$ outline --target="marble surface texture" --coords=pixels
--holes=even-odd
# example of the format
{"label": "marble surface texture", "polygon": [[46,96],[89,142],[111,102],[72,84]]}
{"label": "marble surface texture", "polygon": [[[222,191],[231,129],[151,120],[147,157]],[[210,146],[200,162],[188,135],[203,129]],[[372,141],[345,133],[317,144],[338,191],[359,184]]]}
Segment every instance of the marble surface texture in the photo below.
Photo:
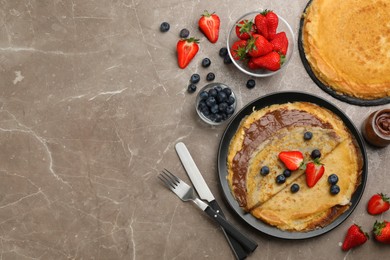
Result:
{"label": "marble surface texture", "polygon": [[[189,180],[173,148],[178,141],[186,143],[212,191],[222,207],[228,219],[238,228],[258,242],[259,248],[247,259],[389,259],[390,247],[381,245],[371,240],[361,247],[344,253],[339,247],[348,227],[356,222],[369,232],[375,220],[390,220],[390,212],[374,217],[366,214],[366,203],[371,195],[378,192],[390,193],[390,147],[379,149],[367,145],[368,165],[369,169],[367,185],[361,201],[351,216],[342,224],[331,232],[316,238],[297,241],[288,241],[269,237],[255,230],[239,219],[224,201],[218,178],[216,165],[218,145],[226,125],[211,127],[203,123],[197,116],[194,109],[195,95],[185,92],[192,73],[201,74],[200,87],[206,84],[205,76],[209,72],[216,73],[216,81],[230,85],[238,96],[238,109],[256,98],[275,91],[294,90],[307,91],[331,101],[347,114],[358,127],[371,112],[386,106],[360,107],[338,101],[319,89],[307,74],[300,60],[296,44],[291,62],[283,72],[268,78],[256,78],[256,88],[250,90],[245,87],[248,77],[231,65],[224,65],[217,52],[225,45],[228,29],[242,13],[265,8],[274,10],[289,22],[297,36],[300,16],[308,0],[284,1],[244,1],[109,0],[0,0],[0,259],[233,259],[233,255],[220,229],[193,205],[182,202],[160,184],[156,177],[164,167]],[[175,48],[181,28],[188,28],[193,36],[200,38],[200,52],[184,71],[177,66]],[[197,28],[197,21],[203,10],[215,11],[221,18],[220,40],[215,44],[209,43]],[[164,20],[171,24],[170,32],[160,33],[159,27]],[[208,69],[200,67],[200,61],[207,56],[213,62]]]}

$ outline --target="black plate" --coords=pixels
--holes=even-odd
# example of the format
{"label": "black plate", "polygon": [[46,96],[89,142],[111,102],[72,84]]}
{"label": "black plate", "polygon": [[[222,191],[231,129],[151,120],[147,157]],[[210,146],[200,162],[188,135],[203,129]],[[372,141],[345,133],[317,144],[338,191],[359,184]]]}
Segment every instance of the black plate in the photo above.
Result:
{"label": "black plate", "polygon": [[[299,92],[280,92],[267,95],[259,98],[250,103],[243,108],[236,114],[227,127],[220,142],[218,154],[218,167],[219,177],[223,192],[228,203],[238,216],[254,228],[270,236],[287,239],[305,239],[321,235],[333,229],[346,220],[356,207],[363,193],[365,187],[367,176],[367,157],[363,139],[353,123],[343,112],[334,105],[319,97],[307,93]],[[328,109],[337,115],[345,124],[355,138],[360,149],[363,159],[363,169],[361,179],[361,183],[353,195],[351,201],[351,205],[349,209],[341,215],[334,221],[326,227],[307,232],[289,232],[280,230],[265,223],[257,219],[250,214],[246,213],[241,209],[231,193],[227,180],[227,160],[228,148],[231,140],[235,134],[239,126],[242,119],[253,112],[253,108],[257,110],[275,104],[280,104],[296,101],[304,101],[313,103]]]}
{"label": "black plate", "polygon": [[[354,97],[341,94],[332,89],[331,87],[325,84],[317,78],[312,69],[308,61],[307,61],[303,45],[302,32],[304,21],[304,15],[301,16],[298,37],[298,48],[301,60],[307,72],[311,78],[321,89],[335,98],[348,103],[355,105],[364,106],[373,106],[382,105],[390,103],[390,97],[386,97],[372,100],[361,99]],[[310,0],[305,8],[303,13],[306,13],[306,10],[311,3],[312,0]]]}

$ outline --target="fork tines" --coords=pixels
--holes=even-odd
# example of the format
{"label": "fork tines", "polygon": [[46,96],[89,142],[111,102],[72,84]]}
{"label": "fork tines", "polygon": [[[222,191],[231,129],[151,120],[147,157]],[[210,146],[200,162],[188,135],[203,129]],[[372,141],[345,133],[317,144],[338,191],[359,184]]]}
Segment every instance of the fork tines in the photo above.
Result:
{"label": "fork tines", "polygon": [[178,185],[180,182],[180,180],[168,170],[166,169],[164,169],[161,174],[158,175],[158,177],[167,187],[171,189],[175,189]]}

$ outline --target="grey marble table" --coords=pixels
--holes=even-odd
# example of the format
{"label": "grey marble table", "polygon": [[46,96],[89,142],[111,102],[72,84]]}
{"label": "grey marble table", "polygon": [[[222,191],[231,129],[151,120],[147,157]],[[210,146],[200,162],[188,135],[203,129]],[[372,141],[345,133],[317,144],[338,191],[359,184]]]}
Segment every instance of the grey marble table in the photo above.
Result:
{"label": "grey marble table", "polygon": [[[259,248],[247,259],[389,259],[390,247],[378,245],[372,239],[363,246],[347,253],[341,251],[340,244],[348,227],[356,222],[369,232],[375,220],[390,220],[390,211],[376,218],[366,213],[366,203],[371,195],[378,192],[390,192],[390,147],[379,149],[367,146],[369,172],[367,185],[361,201],[351,216],[335,230],[320,237],[301,241],[287,241],[269,237],[253,229],[239,219],[224,201],[217,174],[216,164],[218,145],[226,125],[211,127],[203,123],[194,111],[195,95],[185,92],[191,74],[198,73],[202,76],[198,87],[206,84],[205,76],[209,72],[215,72],[217,81],[230,85],[238,95],[238,109],[256,98],[276,91],[295,90],[309,92],[327,99],[346,113],[358,127],[369,113],[386,106],[359,107],[336,100],[317,87],[304,70],[296,45],[291,62],[283,72],[272,77],[256,79],[256,88],[249,90],[244,86],[249,77],[240,72],[232,65],[224,65],[217,52],[225,45],[228,29],[241,14],[262,8],[273,9],[290,23],[297,37],[300,16],[308,0],[286,1],[219,1],[85,0],[0,0],[0,259],[233,259],[232,253],[219,228],[190,204],[183,203],[161,185],[156,177],[163,168],[168,168],[184,179],[188,180],[173,147],[179,141],[186,143],[210,187],[230,221],[258,242]],[[177,67],[175,47],[181,28],[188,28],[193,36],[200,38],[201,50],[185,71]],[[215,45],[208,42],[197,28],[197,21],[204,9],[217,12],[221,18],[220,40]],[[158,30],[162,21],[171,23],[170,31],[163,34]],[[207,56],[213,63],[206,69],[201,67],[200,62]]]}

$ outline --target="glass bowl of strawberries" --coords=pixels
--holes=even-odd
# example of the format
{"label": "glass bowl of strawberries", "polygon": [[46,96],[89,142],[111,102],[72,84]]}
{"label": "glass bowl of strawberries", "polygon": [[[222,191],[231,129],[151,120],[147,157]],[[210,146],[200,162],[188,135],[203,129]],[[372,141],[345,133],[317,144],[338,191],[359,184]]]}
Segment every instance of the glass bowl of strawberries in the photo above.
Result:
{"label": "glass bowl of strawberries", "polygon": [[273,75],[277,73],[286,67],[293,54],[295,40],[293,30],[286,20],[271,10],[261,10],[259,11],[251,12],[243,15],[234,23],[229,32],[227,43],[229,55],[236,67],[243,72],[254,77],[265,77]]}

